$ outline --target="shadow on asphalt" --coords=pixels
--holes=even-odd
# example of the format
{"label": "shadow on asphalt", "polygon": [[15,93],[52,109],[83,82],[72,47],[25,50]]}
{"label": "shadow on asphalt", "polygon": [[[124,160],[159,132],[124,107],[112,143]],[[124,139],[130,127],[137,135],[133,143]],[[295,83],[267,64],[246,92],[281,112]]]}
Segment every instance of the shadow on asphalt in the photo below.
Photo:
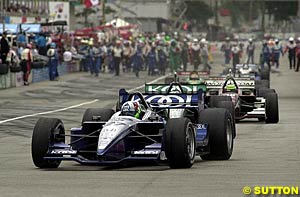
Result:
{"label": "shadow on asphalt", "polygon": [[[156,162],[148,162],[146,163],[131,163],[123,164],[108,166],[90,166],[78,164],[77,163],[70,166],[64,166],[54,169],[39,169],[37,168],[33,170],[36,170],[48,172],[51,171],[159,171],[174,170],[169,167],[168,164],[159,164]],[[197,158],[194,163],[194,165],[201,165],[201,163],[206,163],[212,161],[206,161],[199,159],[198,155]],[[184,169],[174,169],[177,170],[186,170]]]}

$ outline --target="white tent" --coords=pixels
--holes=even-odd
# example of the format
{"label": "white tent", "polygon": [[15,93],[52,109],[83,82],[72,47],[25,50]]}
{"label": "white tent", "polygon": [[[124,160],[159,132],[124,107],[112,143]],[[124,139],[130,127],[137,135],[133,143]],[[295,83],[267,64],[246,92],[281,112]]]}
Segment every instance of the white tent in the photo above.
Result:
{"label": "white tent", "polygon": [[106,25],[112,25],[116,27],[121,27],[130,25],[130,23],[126,22],[126,21],[119,18],[115,18],[117,19],[114,19],[111,21],[105,24]]}

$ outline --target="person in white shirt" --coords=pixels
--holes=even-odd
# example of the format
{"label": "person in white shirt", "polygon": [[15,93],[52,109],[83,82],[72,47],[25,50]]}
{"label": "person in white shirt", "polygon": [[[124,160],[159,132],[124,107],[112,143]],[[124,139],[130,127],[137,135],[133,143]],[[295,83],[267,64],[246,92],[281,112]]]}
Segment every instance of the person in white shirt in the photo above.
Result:
{"label": "person in white shirt", "polygon": [[112,53],[114,61],[115,71],[115,76],[119,76],[120,68],[120,64],[122,60],[123,56],[123,50],[121,44],[120,40],[119,42],[118,40],[116,43],[116,46],[113,48]]}
{"label": "person in white shirt", "polygon": [[28,80],[31,68],[31,63],[33,62],[33,58],[31,48],[32,50],[32,46],[31,44],[27,44],[26,48],[22,51],[21,58],[21,62],[20,64],[22,68],[23,74],[24,85],[29,85],[29,84]]}

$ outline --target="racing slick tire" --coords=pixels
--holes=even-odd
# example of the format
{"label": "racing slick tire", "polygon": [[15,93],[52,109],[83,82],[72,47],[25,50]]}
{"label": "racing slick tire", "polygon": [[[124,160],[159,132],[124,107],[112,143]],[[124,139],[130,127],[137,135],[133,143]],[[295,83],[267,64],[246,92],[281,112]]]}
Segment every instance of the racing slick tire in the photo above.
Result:
{"label": "racing slick tire", "polygon": [[278,101],[278,95],[275,93],[269,93],[265,95],[266,101],[266,117],[265,122],[268,123],[277,123],[279,122],[279,118]]}
{"label": "racing slick tire", "polygon": [[256,79],[255,84],[256,89],[258,89],[262,87],[269,88],[270,88],[270,81],[268,80],[257,80]]}
{"label": "racing slick tire", "polygon": [[166,157],[168,158],[169,164],[171,168],[190,168],[193,164],[195,159],[196,151],[196,143],[195,132],[191,121],[187,118],[175,118],[169,120],[166,127],[166,134],[165,143]]}
{"label": "racing slick tire", "polygon": [[219,101],[221,102],[217,103],[217,108],[224,108],[228,110],[229,111],[232,118],[233,124],[232,126],[234,131],[233,135],[235,139],[236,136],[236,132],[235,119],[235,110],[234,105],[232,101]]}
{"label": "racing slick tire", "polygon": [[174,77],[166,77],[165,80],[165,84],[172,84],[170,83],[174,82]]}
{"label": "racing slick tire", "polygon": [[276,93],[275,89],[271,89],[264,87],[262,87],[258,89],[257,92],[257,96],[260,97],[265,97],[266,95],[267,94],[272,93]]}
{"label": "racing slick tire", "polygon": [[21,71],[22,70],[20,66],[11,66],[10,69],[11,74],[12,73],[16,73]]}
{"label": "racing slick tire", "polygon": [[[61,162],[60,160],[49,160],[43,158],[46,156],[49,149],[50,144],[58,143],[63,142],[61,143],[65,143],[65,131],[63,123],[60,119],[52,118],[40,118],[37,122],[35,126],[33,131],[31,147],[32,159],[35,166],[41,168],[58,168]],[[58,157],[60,156],[55,156]]]}
{"label": "racing slick tire", "polygon": [[214,107],[218,107],[218,103],[222,101],[231,101],[232,103],[232,100],[230,96],[222,96],[212,95],[211,97],[210,95],[209,106],[209,107],[213,108]]}
{"label": "racing slick tire", "polygon": [[[90,135],[94,136],[99,135],[102,125],[100,124],[88,124],[90,123],[85,124],[83,123],[87,122],[108,121],[115,112],[111,109],[97,108],[88,108],[85,112],[82,119],[82,128],[83,128],[80,134],[85,135]],[[82,143],[89,146],[87,146],[78,148],[74,148],[79,150],[79,154],[85,158],[88,159],[92,160],[96,159],[96,155],[92,152],[97,149],[97,145],[98,139],[96,138],[84,138],[83,140],[82,138]],[[96,131],[99,130],[99,133],[92,133]],[[71,137],[71,143],[73,142]]]}
{"label": "racing slick tire", "polygon": [[108,121],[115,112],[111,109],[97,108],[88,108],[85,112],[82,119],[82,124],[87,121]]}
{"label": "racing slick tire", "polygon": [[44,67],[44,63],[39,61],[35,61],[37,62],[32,62],[31,64],[31,68],[34,69],[43,68]]}
{"label": "racing slick tire", "polygon": [[0,64],[0,75],[2,75],[7,74],[9,70],[9,66],[6,64]]}
{"label": "racing slick tire", "polygon": [[231,157],[233,150],[234,139],[233,134],[233,121],[229,111],[227,109],[216,108],[212,109],[206,109],[201,111],[199,115],[199,124],[208,124],[208,130],[209,140],[208,144],[210,151],[209,153],[204,155],[199,156],[204,160],[227,160]]}
{"label": "racing slick tire", "polygon": [[260,72],[260,73],[261,80],[268,80],[269,82],[270,78],[270,73],[268,68],[262,68]]}

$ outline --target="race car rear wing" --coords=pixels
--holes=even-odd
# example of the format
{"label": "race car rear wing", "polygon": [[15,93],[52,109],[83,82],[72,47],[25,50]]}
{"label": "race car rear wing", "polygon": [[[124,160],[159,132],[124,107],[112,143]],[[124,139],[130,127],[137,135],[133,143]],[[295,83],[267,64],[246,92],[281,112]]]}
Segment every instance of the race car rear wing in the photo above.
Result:
{"label": "race car rear wing", "polygon": [[[218,89],[222,88],[226,80],[226,78],[224,77],[211,77],[205,81],[206,87],[208,89]],[[239,89],[255,89],[255,80],[247,78],[235,78],[235,81]]]}
{"label": "race car rear wing", "polygon": [[[179,76],[190,76],[191,74],[192,73],[196,71],[178,71],[177,74]],[[205,76],[209,76],[209,72],[205,71],[197,71],[198,75],[201,77]]]}
{"label": "race car rear wing", "polygon": [[[206,90],[206,85],[204,84],[191,84],[177,85],[173,85],[170,90],[170,84],[145,84],[145,93],[148,94],[175,94],[179,92],[187,94],[197,94],[198,90],[201,89],[204,93]],[[181,92],[180,86],[181,87],[183,92]]]}
{"label": "race car rear wing", "polygon": [[205,94],[203,90],[199,89],[196,93],[185,93],[181,92],[175,93],[168,93],[170,94],[164,93],[150,92],[143,94],[142,94],[138,92],[129,94],[125,89],[120,89],[119,94],[119,100],[120,106],[127,101],[131,100],[140,101],[147,107],[156,108],[200,108],[200,109],[204,108],[204,98]]}

